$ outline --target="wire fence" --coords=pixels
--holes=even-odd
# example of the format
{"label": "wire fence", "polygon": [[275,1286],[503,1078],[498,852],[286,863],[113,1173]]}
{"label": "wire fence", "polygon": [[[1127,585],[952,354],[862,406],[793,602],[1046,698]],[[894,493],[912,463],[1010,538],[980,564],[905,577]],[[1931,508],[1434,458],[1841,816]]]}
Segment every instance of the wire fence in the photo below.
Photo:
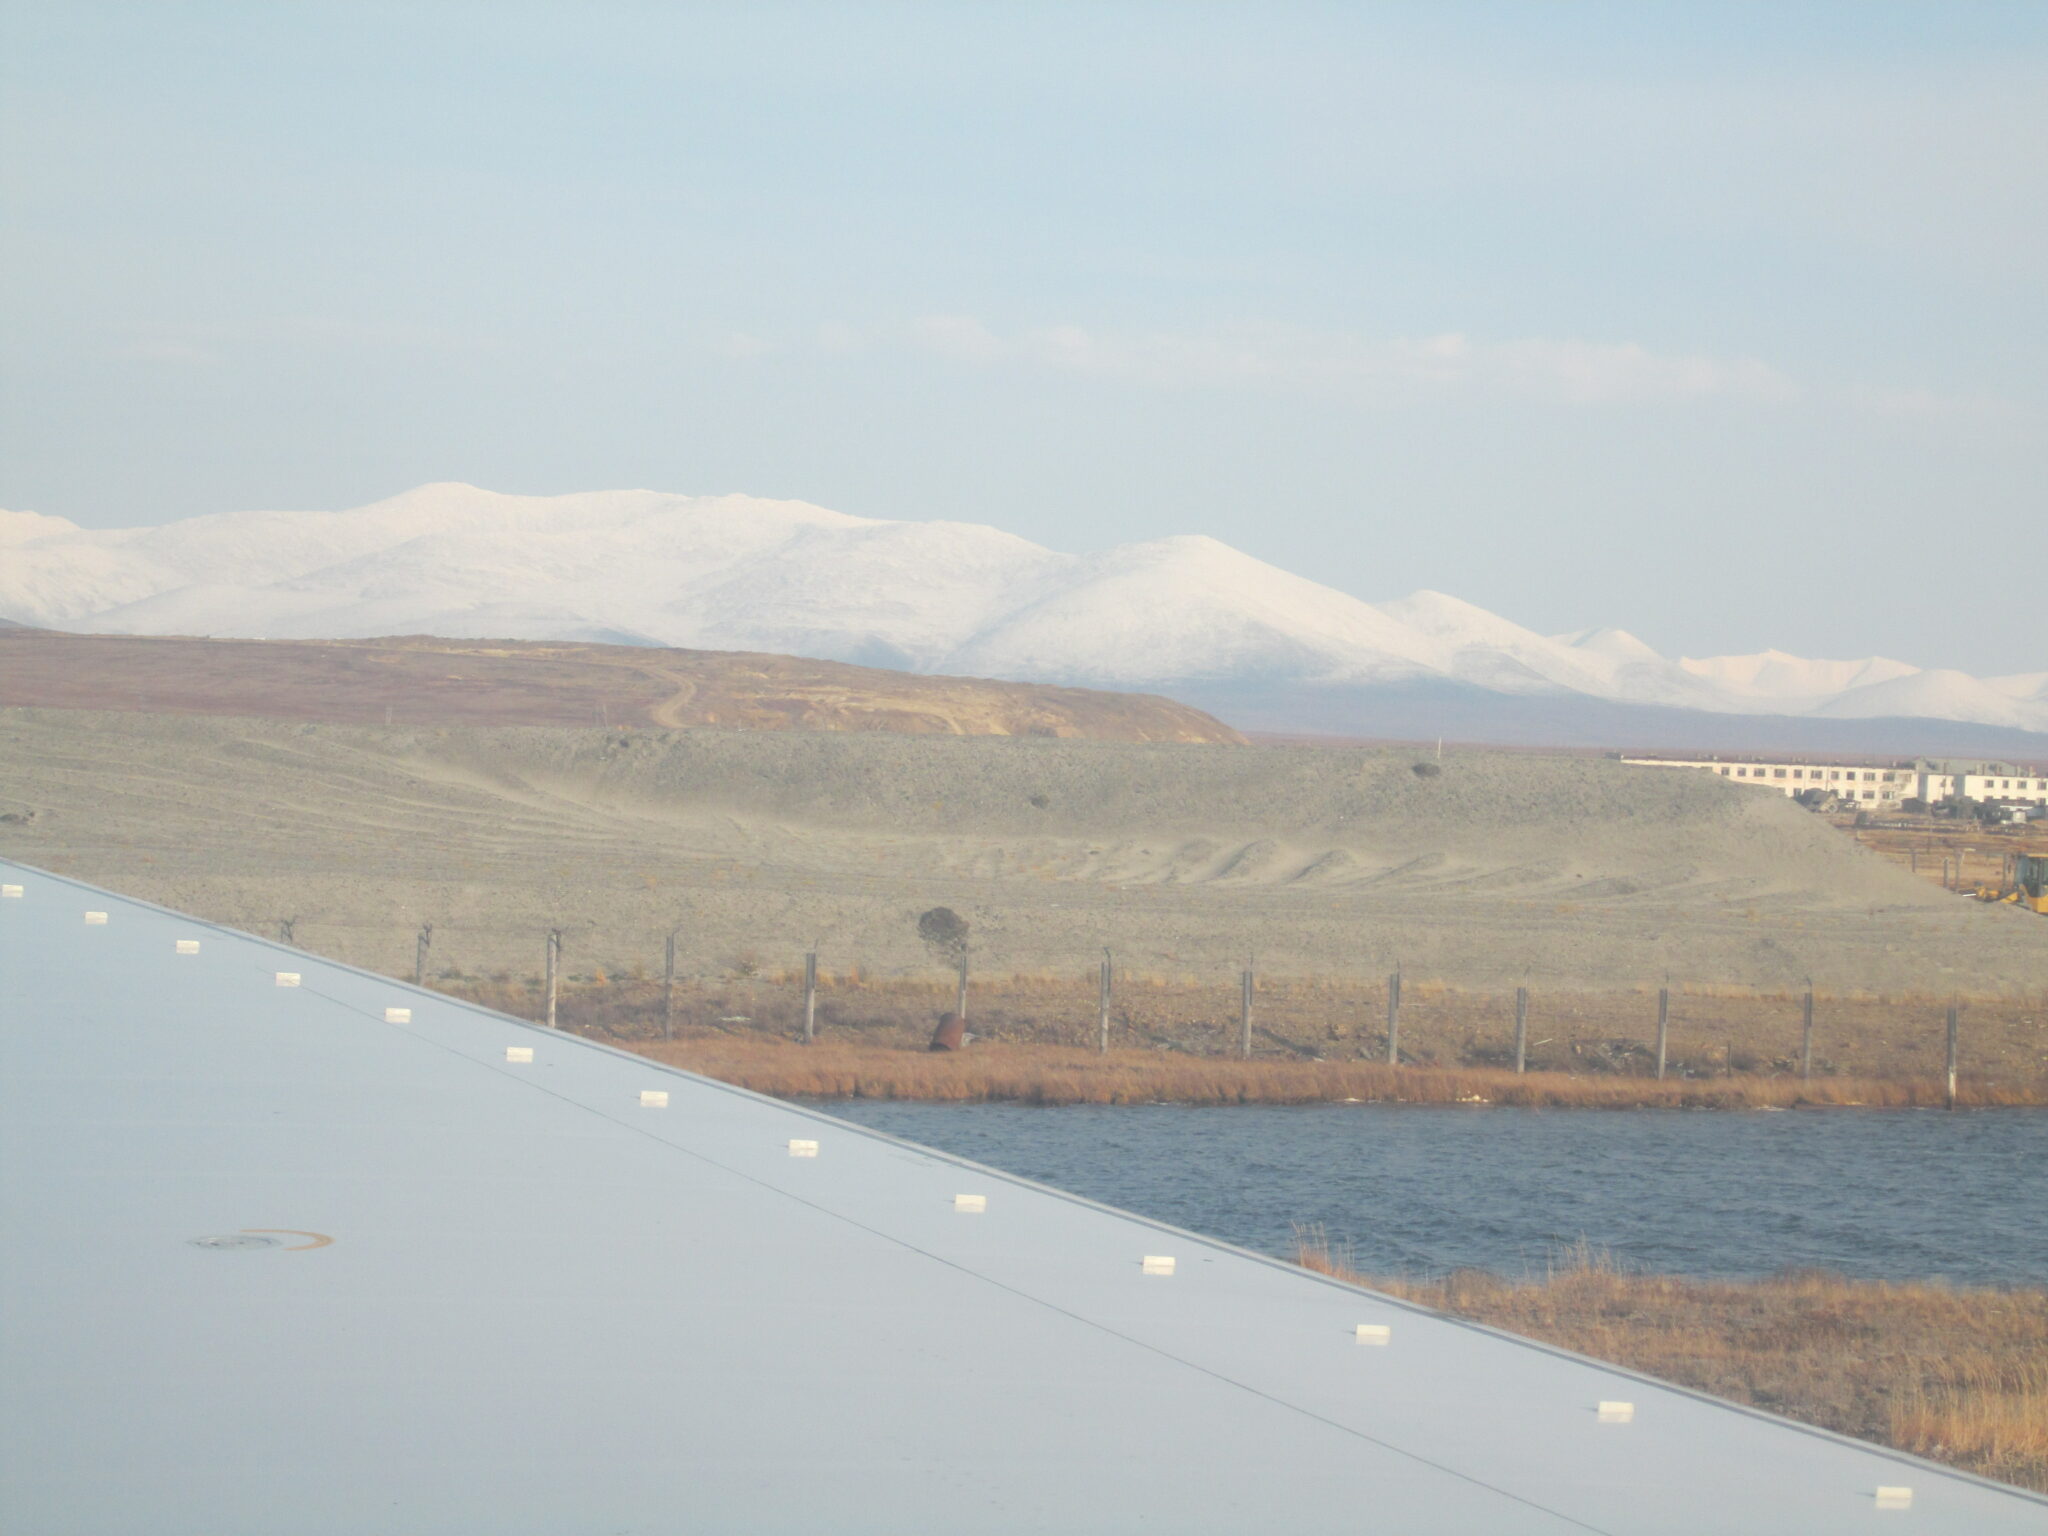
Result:
{"label": "wire fence", "polygon": [[[1255,1059],[1373,1061],[1388,1064],[1693,1079],[1734,1076],[1989,1079],[2026,1083],[2048,1080],[2048,996],[1887,995],[1667,979],[1628,988],[1464,987],[1393,971],[1378,979],[1268,974],[1254,957],[1120,956],[1115,944],[1094,952],[1005,950],[998,970],[967,945],[875,946],[860,955],[808,944],[761,945],[705,955],[681,928],[630,935],[569,926],[538,931],[430,923],[414,929],[277,919],[273,936],[542,1022],[627,1043],[720,1034],[923,1049],[947,1014],[958,1014],[973,1040]],[[486,965],[471,957],[505,954],[507,936],[520,937],[533,956],[532,970]]]}

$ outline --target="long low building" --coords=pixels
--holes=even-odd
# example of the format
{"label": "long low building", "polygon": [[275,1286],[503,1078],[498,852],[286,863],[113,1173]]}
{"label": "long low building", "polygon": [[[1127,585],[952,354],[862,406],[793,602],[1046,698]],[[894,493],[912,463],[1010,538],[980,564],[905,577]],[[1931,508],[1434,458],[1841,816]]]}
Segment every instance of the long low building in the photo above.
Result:
{"label": "long low building", "polygon": [[1917,774],[1908,766],[1875,767],[1862,764],[1779,761],[1729,757],[1686,758],[1643,755],[1622,757],[1625,763],[1643,766],[1699,769],[1712,772],[1736,782],[1775,790],[1792,797],[1808,790],[1823,790],[1849,800],[1866,801],[1878,806],[1914,797],[1917,792]]}
{"label": "long low building", "polygon": [[1952,798],[1966,798],[1979,801],[2048,804],[2048,769],[2032,765],[1967,762],[1926,762],[1918,765],[1918,797],[1931,803]]}
{"label": "long low building", "polygon": [[0,1529],[32,1536],[566,1536],[582,1533],[1204,1533],[1366,1531],[1401,1536],[1827,1536],[1895,1527],[1932,1536],[1999,1536],[2048,1529],[2048,1501],[1459,1321],[830,1118],[29,868],[0,865]]}
{"label": "long low building", "polygon": [[1621,760],[1632,765],[1705,770],[1739,783],[1776,790],[1790,797],[1814,789],[1878,808],[1914,798],[1930,805],[1956,798],[1998,802],[2048,804],[2048,769],[2007,763],[1926,761],[1880,765],[1725,756],[1693,757],[1625,754]]}

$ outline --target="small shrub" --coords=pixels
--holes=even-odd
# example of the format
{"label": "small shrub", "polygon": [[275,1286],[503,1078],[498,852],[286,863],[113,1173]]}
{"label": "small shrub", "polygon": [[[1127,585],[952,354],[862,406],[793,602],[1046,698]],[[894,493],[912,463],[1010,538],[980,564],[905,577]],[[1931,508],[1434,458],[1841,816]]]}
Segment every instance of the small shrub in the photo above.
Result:
{"label": "small shrub", "polygon": [[936,958],[956,963],[967,950],[969,926],[958,914],[946,907],[936,907],[919,916],[917,927],[919,937]]}

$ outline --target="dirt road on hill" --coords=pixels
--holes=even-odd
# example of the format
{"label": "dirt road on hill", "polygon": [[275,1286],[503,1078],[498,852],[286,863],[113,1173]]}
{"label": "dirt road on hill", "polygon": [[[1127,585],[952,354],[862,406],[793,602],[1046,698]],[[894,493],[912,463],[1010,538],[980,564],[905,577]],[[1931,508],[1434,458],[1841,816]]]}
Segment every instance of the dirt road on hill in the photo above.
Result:
{"label": "dirt road on hill", "polygon": [[0,706],[119,710],[368,724],[722,727],[1184,742],[1240,742],[1237,732],[1192,707],[1151,695],[982,679],[917,675],[788,656],[567,642],[459,641],[414,636],[364,640],[284,641],[70,634],[0,627]]}
{"label": "dirt road on hill", "polygon": [[1674,982],[1922,993],[2037,991],[2048,977],[2048,924],[1934,891],[1785,801],[1712,780],[1588,759],[1455,752],[1428,778],[1403,753],[774,732],[387,728],[68,711],[0,710],[0,853],[262,932],[293,918],[299,943],[383,970],[409,971],[417,925],[434,923],[434,967],[531,972],[542,930],[563,927],[571,969],[654,967],[673,928],[689,975],[786,964],[815,938],[828,968],[882,975],[932,971],[914,924],[924,909],[949,905],[969,920],[977,969],[1021,973],[1086,971],[1109,944],[1127,972],[1227,977],[1254,951],[1267,974],[1377,977],[1392,969],[1467,986],[1622,987]]}

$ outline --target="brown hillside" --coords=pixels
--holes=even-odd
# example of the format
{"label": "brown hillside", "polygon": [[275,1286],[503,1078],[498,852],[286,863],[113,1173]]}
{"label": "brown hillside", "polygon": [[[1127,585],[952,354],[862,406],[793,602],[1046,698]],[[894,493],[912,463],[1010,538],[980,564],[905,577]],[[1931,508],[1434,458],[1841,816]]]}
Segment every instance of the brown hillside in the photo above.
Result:
{"label": "brown hillside", "polygon": [[16,628],[0,630],[0,705],[261,717],[341,723],[695,727],[1074,738],[1132,742],[1242,743],[1237,733],[1209,715],[1161,697],[978,679],[916,675],[784,656],[576,643],[447,640],[425,637],[330,641],[234,640],[70,634]]}

